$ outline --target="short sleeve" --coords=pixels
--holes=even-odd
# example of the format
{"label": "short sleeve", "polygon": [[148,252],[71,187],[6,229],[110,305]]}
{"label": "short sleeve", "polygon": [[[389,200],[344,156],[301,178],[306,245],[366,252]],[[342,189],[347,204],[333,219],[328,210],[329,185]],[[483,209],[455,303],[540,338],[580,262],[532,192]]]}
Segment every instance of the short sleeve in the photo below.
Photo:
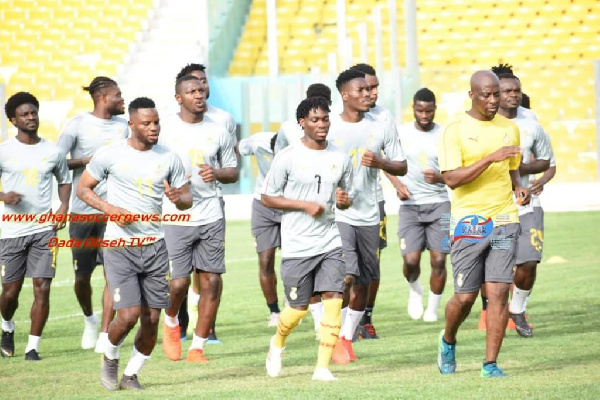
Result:
{"label": "short sleeve", "polygon": [[340,180],[338,186],[347,192],[350,198],[353,198],[355,195],[353,184],[353,170],[351,160],[348,156],[344,155],[344,161],[343,172]]}
{"label": "short sleeve", "polygon": [[287,182],[290,166],[290,157],[286,157],[285,152],[276,155],[266,176],[265,179],[262,193],[267,195],[276,197],[283,196]]}
{"label": "short sleeve", "polygon": [[238,145],[238,148],[240,155],[247,156],[254,154],[251,143],[253,138],[249,137],[251,138],[246,138],[241,140]]}
{"label": "short sleeve", "polygon": [[387,124],[385,124],[383,150],[387,158],[393,161],[405,161],[406,159],[401,146],[395,126],[392,122]]}
{"label": "short sleeve", "polygon": [[111,152],[108,150],[108,146],[104,146],[97,150],[97,151],[87,165],[86,169],[91,176],[96,180],[101,181],[107,178],[108,174],[109,165]]}
{"label": "short sleeve", "polygon": [[186,177],[185,169],[181,160],[177,154],[171,152],[172,156],[169,177],[169,185],[178,189],[184,186],[189,181]]}
{"label": "short sleeve", "polygon": [[[509,129],[511,130],[511,136],[510,145],[516,146],[520,146],[520,132],[518,127],[516,124],[512,124]],[[518,170],[521,162],[521,155],[517,155],[519,156],[509,158],[509,170]]]}
{"label": "short sleeve", "polygon": [[56,146],[59,150],[61,154],[65,157],[74,149],[77,144],[77,129],[78,125],[75,119],[70,120],[72,121],[67,122],[63,130],[56,143]]}
{"label": "short sleeve", "polygon": [[237,168],[237,160],[234,149],[235,145],[231,137],[227,132],[223,132],[221,136],[221,144],[219,149],[218,158],[220,162],[221,168]]}
{"label": "short sleeve", "polygon": [[546,135],[542,130],[541,126],[537,125],[535,131],[535,138],[533,146],[532,151],[536,159],[541,160],[550,160],[552,156],[552,150],[548,139]]}
{"label": "short sleeve", "polygon": [[438,159],[440,172],[451,171],[463,166],[462,154],[462,150],[459,137],[459,131],[460,123],[456,121],[455,123],[448,125],[440,135],[438,142]]}
{"label": "short sleeve", "polygon": [[280,128],[277,134],[277,137],[274,148],[275,153],[279,152],[289,145],[286,134],[285,133],[285,121],[280,127]]}
{"label": "short sleeve", "polygon": [[55,177],[58,184],[68,184],[72,183],[71,177],[65,156],[59,152],[57,155],[57,162],[53,170],[53,174]]}

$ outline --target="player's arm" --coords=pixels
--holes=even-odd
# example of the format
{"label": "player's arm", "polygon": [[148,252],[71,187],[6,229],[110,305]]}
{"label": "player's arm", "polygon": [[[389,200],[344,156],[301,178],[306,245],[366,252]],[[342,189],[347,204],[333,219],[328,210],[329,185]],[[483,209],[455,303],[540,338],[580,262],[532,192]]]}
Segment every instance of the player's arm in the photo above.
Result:
{"label": "player's arm", "polygon": [[90,156],[88,157],[72,159],[67,160],[67,163],[69,170],[77,169],[85,167],[90,161],[92,157]]}
{"label": "player's arm", "polygon": [[[104,200],[93,191],[100,181],[94,178],[87,169],[83,172],[76,190],[77,196],[88,205],[110,216],[115,215],[121,215],[126,216],[130,215],[130,212],[122,208],[113,205]],[[115,221],[112,217],[110,220],[116,222],[119,226],[123,227],[134,221],[132,219],[116,217]]]}
{"label": "player's arm", "polygon": [[185,183],[182,187],[178,188],[171,187],[166,180],[163,180],[163,184],[165,188],[165,194],[170,201],[175,205],[177,209],[182,211],[191,208],[193,204],[193,200],[192,195],[189,188],[189,183]]}
{"label": "player's arm", "polygon": [[530,193],[528,189],[521,186],[521,177],[518,168],[514,170],[510,170],[509,172],[514,193],[515,196],[519,205],[525,205],[529,204],[530,200],[531,200]]}
{"label": "player's arm", "polygon": [[451,170],[442,171],[442,176],[444,180],[444,183],[452,189],[468,184],[476,179],[490,166],[495,162],[501,162],[512,157],[518,157],[522,149],[518,146],[503,146],[503,147],[471,165],[465,167],[461,167]]}
{"label": "player's arm", "polygon": [[8,191],[10,192],[0,192],[0,201],[6,203],[4,204],[14,205],[18,204],[21,200],[23,196],[22,194],[12,191]]}
{"label": "player's arm", "polygon": [[[76,147],[77,143],[77,130],[78,128],[76,120],[68,122],[58,139],[56,145],[63,155],[67,155]],[[88,164],[91,159],[91,155],[90,157],[76,158],[72,158],[67,160],[67,166],[69,170],[84,168]]]}
{"label": "player's arm", "polygon": [[314,217],[318,217],[324,210],[324,206],[315,202],[310,202],[286,198],[282,196],[272,196],[263,193],[261,196],[261,202],[264,206],[287,211],[302,211]]}
{"label": "player's arm", "polygon": [[66,216],[69,210],[69,204],[72,188],[71,176],[67,165],[67,161],[63,155],[59,153],[57,162],[53,170],[53,174],[58,184],[58,196],[61,204],[60,205],[56,212],[57,215],[65,216],[65,218],[57,218],[57,221],[54,225],[52,229],[57,230],[63,229],[66,225]]}
{"label": "player's arm", "polygon": [[336,207],[341,210],[345,210],[352,206],[353,202],[352,198],[355,194],[353,188],[353,172],[352,165],[350,159],[346,157],[344,165],[344,170],[335,193],[336,203]]}
{"label": "player's arm", "polygon": [[384,171],[384,174],[393,186],[395,188],[396,192],[397,195],[400,200],[406,200],[410,199],[410,191],[409,191],[407,186],[396,176],[390,174]]}
{"label": "player's arm", "polygon": [[530,191],[538,196],[543,190],[543,186],[553,179],[556,173],[556,165],[553,151],[549,136],[542,129],[543,139],[544,139],[543,143],[547,146],[547,150],[550,154],[549,161],[549,167],[542,175],[539,179],[532,181],[530,187]]}
{"label": "player's arm", "polygon": [[239,179],[238,158],[235,151],[236,144],[227,131],[222,137],[222,142],[218,154],[218,159],[219,157],[221,168],[214,168],[214,178],[223,184],[234,183]]}

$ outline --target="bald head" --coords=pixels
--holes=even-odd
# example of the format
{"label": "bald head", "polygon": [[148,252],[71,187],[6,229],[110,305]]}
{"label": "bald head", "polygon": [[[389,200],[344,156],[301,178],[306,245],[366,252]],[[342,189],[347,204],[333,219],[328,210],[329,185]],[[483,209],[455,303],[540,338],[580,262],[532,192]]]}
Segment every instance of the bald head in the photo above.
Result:
{"label": "bald head", "polygon": [[470,83],[471,90],[469,92],[469,96],[472,102],[472,107],[469,113],[472,117],[481,120],[492,120],[498,110],[500,98],[500,85],[498,77],[491,71],[487,70],[481,70],[474,73],[471,78]]}
{"label": "bald head", "polygon": [[475,88],[481,88],[482,86],[499,85],[499,80],[497,76],[492,71],[488,70],[480,70],[476,72],[471,76],[470,83],[471,91],[475,90]]}

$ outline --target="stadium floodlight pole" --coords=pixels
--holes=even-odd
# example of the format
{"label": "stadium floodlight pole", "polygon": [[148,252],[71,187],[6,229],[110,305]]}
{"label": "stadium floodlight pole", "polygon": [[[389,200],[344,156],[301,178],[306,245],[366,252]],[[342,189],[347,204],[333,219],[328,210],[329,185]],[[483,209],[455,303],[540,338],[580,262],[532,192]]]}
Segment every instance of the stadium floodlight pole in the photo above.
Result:
{"label": "stadium floodlight pole", "polygon": [[416,12],[416,0],[405,0],[404,3],[405,28],[406,44],[406,68],[405,72],[410,83],[411,83],[409,87],[411,94],[415,89],[420,87],[420,84],[417,39]]}
{"label": "stadium floodlight pole", "polygon": [[366,23],[362,22],[363,23],[359,23],[358,27],[357,27],[360,45],[360,61],[364,63],[368,63],[368,58],[367,27]]}
{"label": "stadium floodlight pole", "polygon": [[277,30],[276,1],[277,0],[267,0],[266,4],[267,10],[267,41],[268,49],[269,71],[269,77],[277,77],[279,71],[278,60]]}
{"label": "stadium floodlight pole", "polygon": [[597,179],[600,180],[600,60],[594,60],[595,86],[594,84],[595,104],[595,116],[594,116],[596,127],[596,136],[597,150],[596,148],[597,156]]}
{"label": "stadium floodlight pole", "polygon": [[337,16],[337,26],[338,30],[337,35],[337,51],[341,61],[342,65],[342,69],[348,68],[350,64],[350,60],[348,58],[346,53],[347,47],[346,43],[347,38],[346,29],[346,9],[345,0],[337,0],[336,6]]}
{"label": "stadium floodlight pole", "polygon": [[382,40],[382,19],[381,10],[380,6],[376,6],[373,11],[373,21],[375,29],[376,49],[376,71],[383,71],[383,52],[382,45],[383,47]]}

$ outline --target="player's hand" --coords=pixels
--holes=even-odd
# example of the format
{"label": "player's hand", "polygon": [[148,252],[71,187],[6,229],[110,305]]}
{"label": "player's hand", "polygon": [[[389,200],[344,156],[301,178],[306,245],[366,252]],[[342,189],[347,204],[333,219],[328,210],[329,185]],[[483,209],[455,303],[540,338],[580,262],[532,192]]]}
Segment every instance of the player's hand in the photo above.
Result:
{"label": "player's hand", "polygon": [[543,192],[544,186],[541,182],[541,181],[536,179],[536,180],[531,181],[529,189],[530,193],[534,194],[535,195],[539,195]]}
{"label": "player's hand", "polygon": [[171,187],[170,186],[166,180],[163,180],[163,184],[165,188],[164,192],[167,197],[172,203],[177,204],[180,200],[180,193],[178,189]]}
{"label": "player's hand", "polygon": [[325,209],[323,205],[317,203],[311,202],[307,202],[304,211],[311,216],[315,218],[319,217],[324,211]]}
{"label": "player's hand", "polygon": [[[120,227],[125,227],[133,222],[133,218],[127,216],[131,216],[131,213],[127,210],[120,207],[110,206],[106,212],[109,216],[109,220],[116,223]],[[117,218],[112,218],[111,219],[112,215],[117,215]]]}
{"label": "player's hand", "polygon": [[362,157],[361,164],[363,166],[376,168],[380,168],[380,160],[378,156],[374,153],[370,151],[365,151]]}
{"label": "player's hand", "polygon": [[521,154],[521,148],[518,146],[504,146],[499,149],[493,153],[488,156],[492,162],[501,162],[509,158],[517,156]]}
{"label": "player's hand", "polygon": [[425,182],[429,184],[435,184],[439,182],[439,174],[434,170],[430,169],[426,169],[422,171],[422,172]]}
{"label": "player's hand", "polygon": [[397,185],[396,188],[397,195],[400,200],[406,200],[410,199],[410,193],[408,189],[405,185],[401,184],[399,185]]}
{"label": "player's hand", "polygon": [[57,220],[58,221],[53,224],[53,230],[57,231],[62,229],[66,226],[68,209],[68,204],[64,204],[66,205],[61,205],[58,209],[55,214],[55,220]]}
{"label": "player's hand", "polygon": [[3,200],[5,204],[14,205],[16,205],[20,202],[23,195],[12,191],[9,192],[4,194],[4,196]]}
{"label": "player's hand", "polygon": [[203,181],[207,183],[215,181],[215,179],[214,170],[212,166],[205,164],[200,164],[196,165],[200,168],[199,173],[198,173],[201,177]]}
{"label": "player's hand", "polygon": [[529,190],[525,188],[521,187],[516,187],[514,193],[516,197],[518,205],[527,205],[529,204],[531,199]]}
{"label": "player's hand", "polygon": [[352,201],[349,197],[348,192],[341,189],[342,188],[337,188],[336,193],[335,191],[336,203],[337,208],[342,210],[348,208],[352,205]]}

